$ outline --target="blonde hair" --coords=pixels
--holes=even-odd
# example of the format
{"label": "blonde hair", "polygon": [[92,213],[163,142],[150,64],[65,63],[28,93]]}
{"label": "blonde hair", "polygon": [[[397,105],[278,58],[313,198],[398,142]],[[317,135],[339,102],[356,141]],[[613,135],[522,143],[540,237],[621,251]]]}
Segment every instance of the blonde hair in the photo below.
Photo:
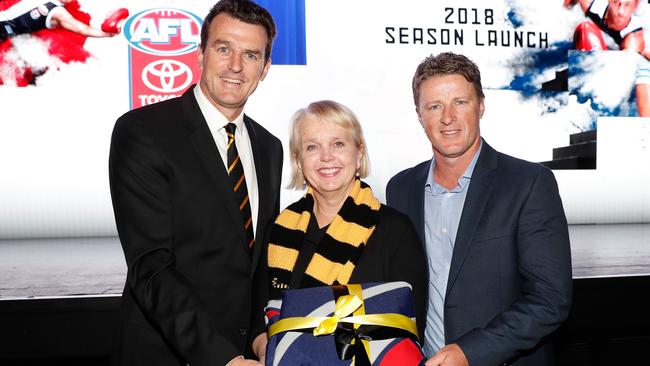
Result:
{"label": "blonde hair", "polygon": [[306,117],[311,116],[320,121],[335,124],[350,131],[353,140],[357,148],[362,149],[362,155],[358,172],[359,178],[364,178],[368,176],[370,172],[370,164],[368,156],[367,149],[361,126],[356,116],[350,109],[339,103],[329,100],[324,100],[311,103],[305,108],[299,110],[293,115],[290,125],[290,142],[291,180],[287,188],[294,189],[305,189],[305,181],[304,176],[298,164],[300,157],[301,147],[302,143],[300,135],[300,126]]}

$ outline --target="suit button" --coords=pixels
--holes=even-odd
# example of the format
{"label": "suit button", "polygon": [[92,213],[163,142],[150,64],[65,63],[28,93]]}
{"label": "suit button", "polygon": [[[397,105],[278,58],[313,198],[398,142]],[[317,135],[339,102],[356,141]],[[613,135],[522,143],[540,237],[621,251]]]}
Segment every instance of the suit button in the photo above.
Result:
{"label": "suit button", "polygon": [[239,329],[239,334],[242,336],[246,336],[247,334],[247,329],[241,328],[243,329]]}

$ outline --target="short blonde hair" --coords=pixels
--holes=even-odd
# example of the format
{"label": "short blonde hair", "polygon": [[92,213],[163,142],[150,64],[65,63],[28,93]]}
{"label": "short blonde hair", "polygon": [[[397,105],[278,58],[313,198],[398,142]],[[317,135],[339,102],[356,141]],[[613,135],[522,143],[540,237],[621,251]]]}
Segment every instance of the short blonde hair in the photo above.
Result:
{"label": "short blonde hair", "polygon": [[357,148],[362,149],[362,155],[360,165],[358,172],[359,177],[364,178],[368,176],[370,172],[370,164],[368,156],[367,147],[361,126],[355,114],[347,107],[339,103],[329,100],[324,100],[311,103],[305,108],[299,110],[292,116],[290,127],[290,149],[291,171],[291,180],[287,188],[296,189],[305,189],[305,178],[298,164],[300,157],[301,147],[302,143],[300,135],[300,126],[307,116],[311,116],[320,121],[335,124],[350,131],[353,140]]}

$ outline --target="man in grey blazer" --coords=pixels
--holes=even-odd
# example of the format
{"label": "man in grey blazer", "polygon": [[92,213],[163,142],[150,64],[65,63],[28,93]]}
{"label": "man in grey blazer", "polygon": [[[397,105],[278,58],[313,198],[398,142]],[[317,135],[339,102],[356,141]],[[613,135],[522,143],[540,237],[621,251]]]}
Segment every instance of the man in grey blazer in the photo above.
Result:
{"label": "man in grey blazer", "polygon": [[268,71],[271,63],[270,54],[275,28],[271,15],[264,9],[249,0],[221,0],[211,10],[203,24],[198,62],[202,70],[200,83],[177,98],[127,112],[116,122],[112,138],[109,164],[111,191],[117,227],[128,267],[127,279],[122,298],[123,323],[119,345],[114,356],[115,363],[122,365],[193,365],[259,365],[258,361],[243,358],[255,357],[263,362],[266,342],[263,315],[266,284],[257,281],[267,262],[260,255],[265,252],[267,227],[278,214],[282,163],[282,146],[278,139],[244,113],[244,104]]}
{"label": "man in grey blazer", "polygon": [[496,151],[481,138],[479,124],[485,108],[484,99],[478,67],[464,56],[450,53],[427,57],[418,67],[413,80],[414,99],[419,120],[432,146],[433,158],[401,172],[391,179],[387,187],[387,204],[409,215],[425,244],[429,266],[429,293],[424,348],[429,359],[426,365],[554,365],[554,355],[548,336],[567,318],[571,303],[572,285],[570,250],[567,223],[555,179],[551,171],[541,165],[517,159]]}

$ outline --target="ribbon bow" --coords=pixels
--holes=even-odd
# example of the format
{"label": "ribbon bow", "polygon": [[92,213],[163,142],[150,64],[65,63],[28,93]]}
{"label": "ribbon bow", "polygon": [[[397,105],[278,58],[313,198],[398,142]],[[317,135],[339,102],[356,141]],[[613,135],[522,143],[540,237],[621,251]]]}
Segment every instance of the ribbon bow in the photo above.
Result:
{"label": "ribbon bow", "polygon": [[313,333],[314,336],[318,336],[331,334],[335,332],[340,321],[344,318],[351,314],[361,306],[364,302],[355,295],[346,295],[338,298],[335,304],[335,310],[334,315],[323,320],[314,328]]}

